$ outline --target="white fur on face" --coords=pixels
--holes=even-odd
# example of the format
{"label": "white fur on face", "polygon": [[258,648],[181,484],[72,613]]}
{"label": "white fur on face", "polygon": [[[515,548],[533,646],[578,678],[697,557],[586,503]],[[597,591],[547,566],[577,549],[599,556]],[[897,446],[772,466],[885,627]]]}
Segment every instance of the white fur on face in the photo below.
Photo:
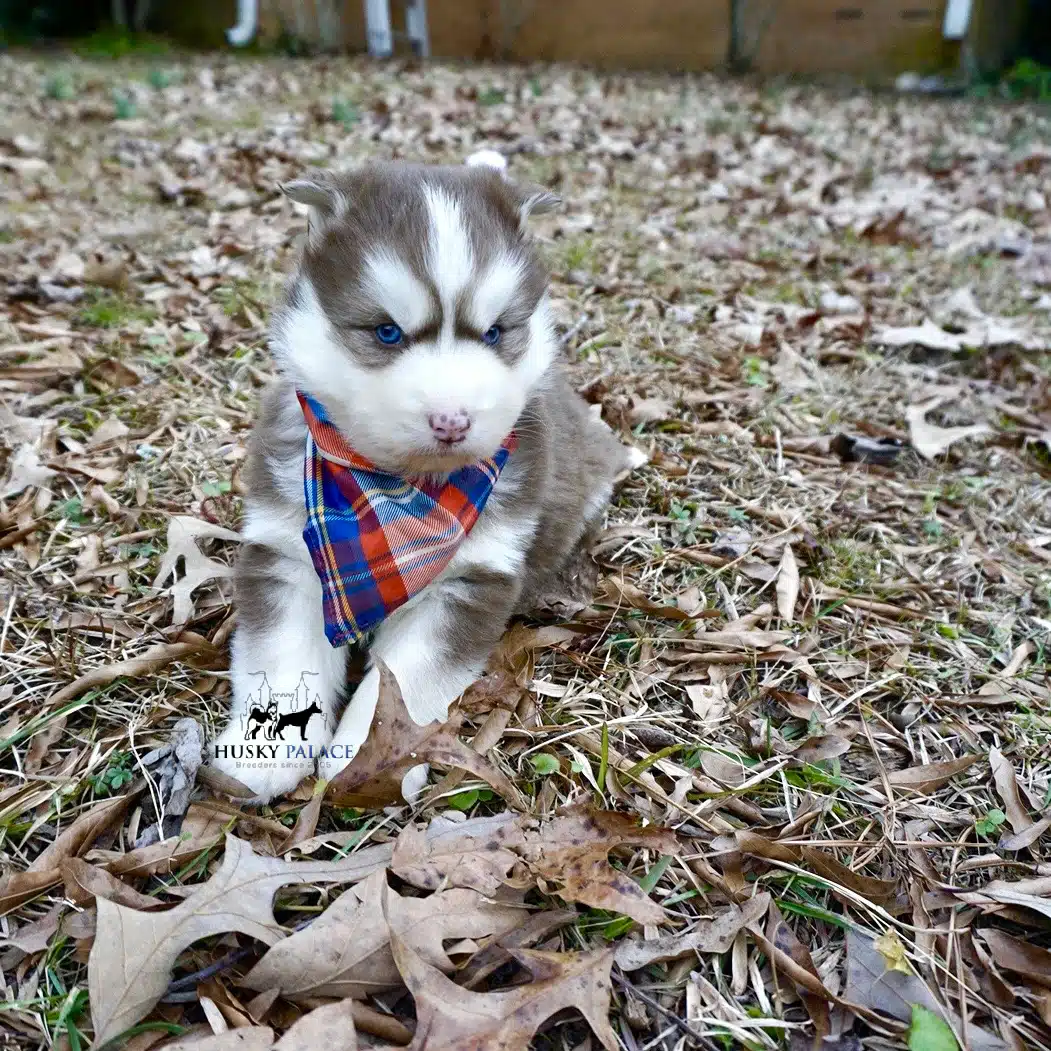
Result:
{"label": "white fur on face", "polygon": [[423,190],[430,219],[428,268],[438,290],[443,316],[443,336],[447,334],[451,336],[455,322],[455,312],[457,300],[472,278],[474,267],[472,246],[461,213],[459,204],[441,189],[428,186]]}
{"label": "white fur on face", "polygon": [[523,265],[521,260],[507,254],[500,254],[490,265],[479,281],[468,304],[470,323],[482,333],[495,323],[510,303],[523,277]]}
{"label": "white fur on face", "polygon": [[[420,329],[441,309],[442,323],[437,339],[411,342],[407,349],[392,353],[387,367],[365,367],[338,339],[306,277],[302,278],[297,306],[290,306],[278,320],[275,331],[275,350],[301,388],[318,397],[355,450],[384,469],[404,473],[445,472],[493,454],[513,428],[531,392],[553,361],[556,349],[549,305],[545,297],[529,320],[527,351],[512,365],[479,340],[458,338],[454,330],[456,309],[467,291],[466,317],[481,332],[496,322],[511,300],[522,277],[521,264],[509,254],[498,255],[480,276],[475,271],[475,259],[459,204],[443,191],[429,186],[424,191],[430,220],[428,270],[440,303],[407,265],[388,249],[377,250],[366,262],[367,288],[380,308],[410,335]],[[472,418],[466,439],[451,451],[436,442],[429,423],[430,415],[464,411]]]}
{"label": "white fur on face", "polygon": [[366,287],[370,295],[389,317],[407,333],[411,333],[423,327],[434,314],[434,305],[429,291],[406,264],[388,251],[380,251],[371,255],[365,262]]}

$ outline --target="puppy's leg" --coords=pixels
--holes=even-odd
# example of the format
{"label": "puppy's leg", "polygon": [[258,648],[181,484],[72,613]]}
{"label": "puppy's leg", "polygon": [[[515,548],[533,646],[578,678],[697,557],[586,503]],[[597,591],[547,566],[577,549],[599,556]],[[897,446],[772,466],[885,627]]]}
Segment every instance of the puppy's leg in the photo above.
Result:
{"label": "puppy's leg", "polygon": [[[502,537],[502,550],[494,537],[484,545],[472,545],[476,561],[453,578],[439,582],[384,623],[377,631],[369,653],[388,665],[400,685],[409,715],[419,724],[447,718],[449,705],[482,674],[487,660],[501,636],[515,606],[521,585],[518,573],[525,550],[525,541],[532,531],[531,524]],[[378,699],[379,675],[373,667],[362,681],[350,701],[333,739],[335,756],[319,763],[320,776],[331,778],[347,764],[367,737]],[[500,557],[476,558],[496,552]]]}
{"label": "puppy's leg", "polygon": [[[266,514],[250,514],[243,532],[244,542],[235,573],[239,623],[231,643],[232,712],[230,722],[211,750],[214,764],[255,791],[263,800],[285,793],[314,771],[314,758],[331,737],[335,707],[345,683],[347,648],[332,648],[325,635],[320,584],[294,515],[266,510]],[[239,753],[237,746],[245,744],[249,733],[248,716],[251,706],[266,706],[270,696],[295,694],[300,710],[317,700],[322,717],[310,717],[300,742],[297,726],[286,727],[281,741],[264,734],[252,741],[254,754],[265,744],[265,758]],[[279,696],[277,713],[267,724],[275,729],[278,717],[291,711],[289,696]]]}

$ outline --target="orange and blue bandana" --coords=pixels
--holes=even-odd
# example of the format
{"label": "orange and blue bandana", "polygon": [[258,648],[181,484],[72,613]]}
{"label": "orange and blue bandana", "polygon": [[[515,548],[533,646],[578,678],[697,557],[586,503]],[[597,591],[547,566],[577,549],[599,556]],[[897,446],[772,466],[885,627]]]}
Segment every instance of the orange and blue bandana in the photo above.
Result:
{"label": "orange and blue bandana", "polygon": [[512,433],[493,456],[461,469],[441,480],[412,482],[384,472],[354,452],[316,399],[299,391],[298,395],[308,430],[305,455],[304,486],[307,521],[303,536],[322,586],[325,633],[334,647],[358,640],[435,579],[446,566],[479,517],[517,441]]}

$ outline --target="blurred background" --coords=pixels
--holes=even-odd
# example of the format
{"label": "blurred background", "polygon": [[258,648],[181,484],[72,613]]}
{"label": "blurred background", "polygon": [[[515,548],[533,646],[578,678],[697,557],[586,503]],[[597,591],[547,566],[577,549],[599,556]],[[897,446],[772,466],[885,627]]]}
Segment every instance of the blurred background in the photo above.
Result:
{"label": "blurred background", "polygon": [[586,63],[608,68],[700,71],[726,69],[771,74],[841,74],[870,79],[915,75],[926,82],[903,81],[904,86],[934,91],[982,81],[1007,70],[1004,91],[1051,97],[1046,65],[1051,64],[1051,0],[381,0],[27,0],[0,0],[0,38],[7,47],[87,39],[99,50],[119,53],[154,35],[175,44],[204,48],[232,47],[300,54],[365,52],[431,55],[439,58]]}

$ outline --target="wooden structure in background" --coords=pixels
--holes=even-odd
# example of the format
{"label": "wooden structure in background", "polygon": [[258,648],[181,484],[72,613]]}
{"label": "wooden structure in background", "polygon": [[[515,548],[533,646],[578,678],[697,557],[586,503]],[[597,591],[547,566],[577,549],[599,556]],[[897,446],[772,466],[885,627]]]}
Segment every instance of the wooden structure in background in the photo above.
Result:
{"label": "wooden structure in background", "polygon": [[[453,0],[427,0],[432,55],[441,58],[572,62],[617,69],[710,70],[735,66],[769,74],[841,74],[887,78],[904,71],[931,72],[956,65],[961,47],[942,38],[945,0]],[[304,50],[360,52],[366,47],[362,0],[260,0],[260,42],[297,42]],[[963,46],[983,70],[1010,58],[1024,19],[1027,0],[975,0],[970,32]],[[190,44],[223,46],[223,30],[235,23],[235,0],[156,0],[163,27]],[[399,28],[401,6],[392,0],[395,29]]]}
{"label": "wooden structure in background", "polygon": [[760,38],[753,65],[759,71],[775,73],[842,73],[869,75],[938,70],[946,65],[951,55],[942,34],[946,0],[778,0],[775,14]]}

